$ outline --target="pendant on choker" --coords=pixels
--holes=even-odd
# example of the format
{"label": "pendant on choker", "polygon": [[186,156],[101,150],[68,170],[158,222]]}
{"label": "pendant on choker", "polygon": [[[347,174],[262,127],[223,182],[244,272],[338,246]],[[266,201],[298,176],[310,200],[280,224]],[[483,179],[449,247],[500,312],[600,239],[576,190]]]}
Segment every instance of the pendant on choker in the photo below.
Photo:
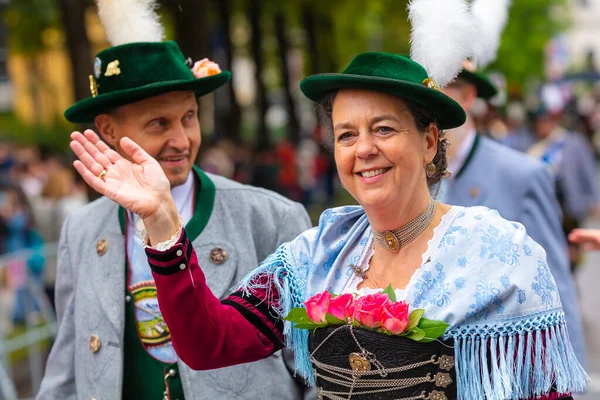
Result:
{"label": "pendant on choker", "polygon": [[397,237],[390,231],[385,231],[383,235],[384,242],[388,250],[395,252],[399,251],[400,247],[400,243]]}

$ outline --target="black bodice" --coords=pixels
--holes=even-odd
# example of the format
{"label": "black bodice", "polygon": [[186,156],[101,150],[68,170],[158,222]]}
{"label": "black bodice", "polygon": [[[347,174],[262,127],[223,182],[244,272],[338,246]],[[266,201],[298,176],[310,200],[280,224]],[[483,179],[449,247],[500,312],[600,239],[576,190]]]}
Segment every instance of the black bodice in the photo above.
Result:
{"label": "black bodice", "polygon": [[422,343],[406,338],[349,326],[329,326],[311,331],[309,348],[311,353],[320,399],[341,399],[372,400],[409,399],[452,400],[456,399],[456,386],[453,341]]}

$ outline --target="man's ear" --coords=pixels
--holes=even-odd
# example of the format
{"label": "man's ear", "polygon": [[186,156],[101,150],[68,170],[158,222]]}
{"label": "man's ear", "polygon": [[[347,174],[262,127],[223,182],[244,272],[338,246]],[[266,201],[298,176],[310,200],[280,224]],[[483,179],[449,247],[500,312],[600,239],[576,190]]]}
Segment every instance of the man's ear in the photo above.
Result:
{"label": "man's ear", "polygon": [[116,147],[117,141],[116,128],[115,124],[114,117],[108,114],[99,114],[95,119],[95,124],[100,134],[104,140],[114,148]]}

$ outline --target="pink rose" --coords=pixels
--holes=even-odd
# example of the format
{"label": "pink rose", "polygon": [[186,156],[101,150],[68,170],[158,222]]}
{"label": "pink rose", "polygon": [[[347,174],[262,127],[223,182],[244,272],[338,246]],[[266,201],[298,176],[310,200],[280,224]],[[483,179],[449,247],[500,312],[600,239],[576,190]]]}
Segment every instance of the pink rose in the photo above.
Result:
{"label": "pink rose", "polygon": [[209,60],[207,57],[201,60],[196,62],[192,68],[192,72],[196,78],[202,78],[214,75],[221,73],[221,70],[218,64]]}
{"label": "pink rose", "polygon": [[330,300],[331,300],[331,294],[327,291],[317,294],[305,302],[306,309],[309,319],[313,322],[318,324],[326,322],[326,314]]}
{"label": "pink rose", "polygon": [[381,326],[380,310],[383,305],[391,302],[387,294],[378,293],[359,297],[356,301],[355,319],[367,327],[372,328],[377,328]]}
{"label": "pink rose", "polygon": [[355,306],[355,300],[353,294],[346,293],[334,298],[329,301],[329,305],[327,311],[330,314],[334,317],[345,321],[349,318],[351,318],[354,316]]}
{"label": "pink rose", "polygon": [[403,301],[400,302],[390,303],[384,304],[381,308],[381,324],[384,329],[385,330],[393,334],[402,334],[409,324],[409,306]]}

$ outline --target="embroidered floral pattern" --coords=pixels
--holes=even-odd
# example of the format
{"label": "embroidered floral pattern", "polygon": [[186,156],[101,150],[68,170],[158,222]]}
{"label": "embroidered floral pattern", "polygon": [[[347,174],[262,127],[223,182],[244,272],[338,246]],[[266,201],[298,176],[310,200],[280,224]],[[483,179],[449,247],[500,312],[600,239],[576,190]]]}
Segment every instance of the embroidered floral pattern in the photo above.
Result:
{"label": "embroidered floral pattern", "polygon": [[457,278],[456,278],[454,282],[456,289],[463,289],[465,285],[466,281],[465,278],[461,277]]}
{"label": "embroidered floral pattern", "polygon": [[531,286],[534,291],[541,299],[542,303],[548,307],[552,306],[554,302],[554,295],[557,289],[550,272],[546,264],[543,260],[539,259],[538,262],[538,269],[537,267],[538,275],[534,277],[535,282],[533,282]]}
{"label": "embroidered floral pattern", "polygon": [[417,281],[415,285],[416,291],[415,300],[413,304],[415,307],[426,306],[429,304],[441,307],[450,303],[450,297],[449,284],[445,282],[446,276],[443,265],[438,262],[435,267],[438,272],[436,277],[434,277],[431,271],[426,271]]}
{"label": "embroidered floral pattern", "polygon": [[342,215],[338,214],[332,209],[327,209],[322,213],[321,217],[325,222],[330,223],[334,223],[338,221],[338,220],[342,218]]}
{"label": "embroidered floral pattern", "polygon": [[493,312],[492,306],[494,306],[497,313],[501,315],[504,311],[504,307],[502,304],[502,300],[499,296],[500,290],[484,281],[480,281],[476,287],[476,292],[474,296],[474,303],[470,305],[471,311],[466,314],[466,318],[476,320],[480,319],[487,320],[488,316]]}
{"label": "embroidered floral pattern", "polygon": [[361,239],[359,243],[361,247],[362,246],[366,246],[368,242],[368,237],[364,237],[366,238]]}
{"label": "embroidered floral pattern", "polygon": [[517,300],[519,304],[524,304],[527,300],[526,293],[524,290],[520,289],[519,289],[517,293]]}
{"label": "embroidered floral pattern", "polygon": [[487,231],[481,238],[482,242],[480,249],[480,255],[483,259],[485,257],[490,260],[495,258],[502,262],[512,266],[516,266],[519,265],[519,246],[511,241],[511,234],[501,234],[498,228],[490,226]]}
{"label": "embroidered floral pattern", "polygon": [[459,267],[464,268],[467,266],[468,262],[467,258],[465,257],[461,257],[457,260],[458,262]]}
{"label": "embroidered floral pattern", "polygon": [[318,275],[318,269],[315,263],[312,262],[312,261],[306,253],[302,252],[300,252],[298,259],[298,264],[299,262],[300,266],[314,275]]}
{"label": "embroidered floral pattern", "polygon": [[504,275],[500,277],[500,281],[501,285],[505,288],[509,288],[511,283],[510,278],[506,275]]}
{"label": "embroidered floral pattern", "polygon": [[458,234],[462,235],[466,235],[467,231],[464,227],[460,226],[451,226],[444,234],[438,246],[438,249],[444,248],[446,250],[451,247],[456,245],[456,239]]}
{"label": "embroidered floral pattern", "polygon": [[327,246],[323,246],[323,251],[327,257],[326,261],[321,265],[327,274],[331,270],[341,249],[346,245],[347,240],[340,240],[337,244],[331,246],[331,247]]}
{"label": "embroidered floral pattern", "polygon": [[532,251],[530,247],[526,244],[523,245],[523,250],[524,254],[528,257],[531,257],[532,253]]}

